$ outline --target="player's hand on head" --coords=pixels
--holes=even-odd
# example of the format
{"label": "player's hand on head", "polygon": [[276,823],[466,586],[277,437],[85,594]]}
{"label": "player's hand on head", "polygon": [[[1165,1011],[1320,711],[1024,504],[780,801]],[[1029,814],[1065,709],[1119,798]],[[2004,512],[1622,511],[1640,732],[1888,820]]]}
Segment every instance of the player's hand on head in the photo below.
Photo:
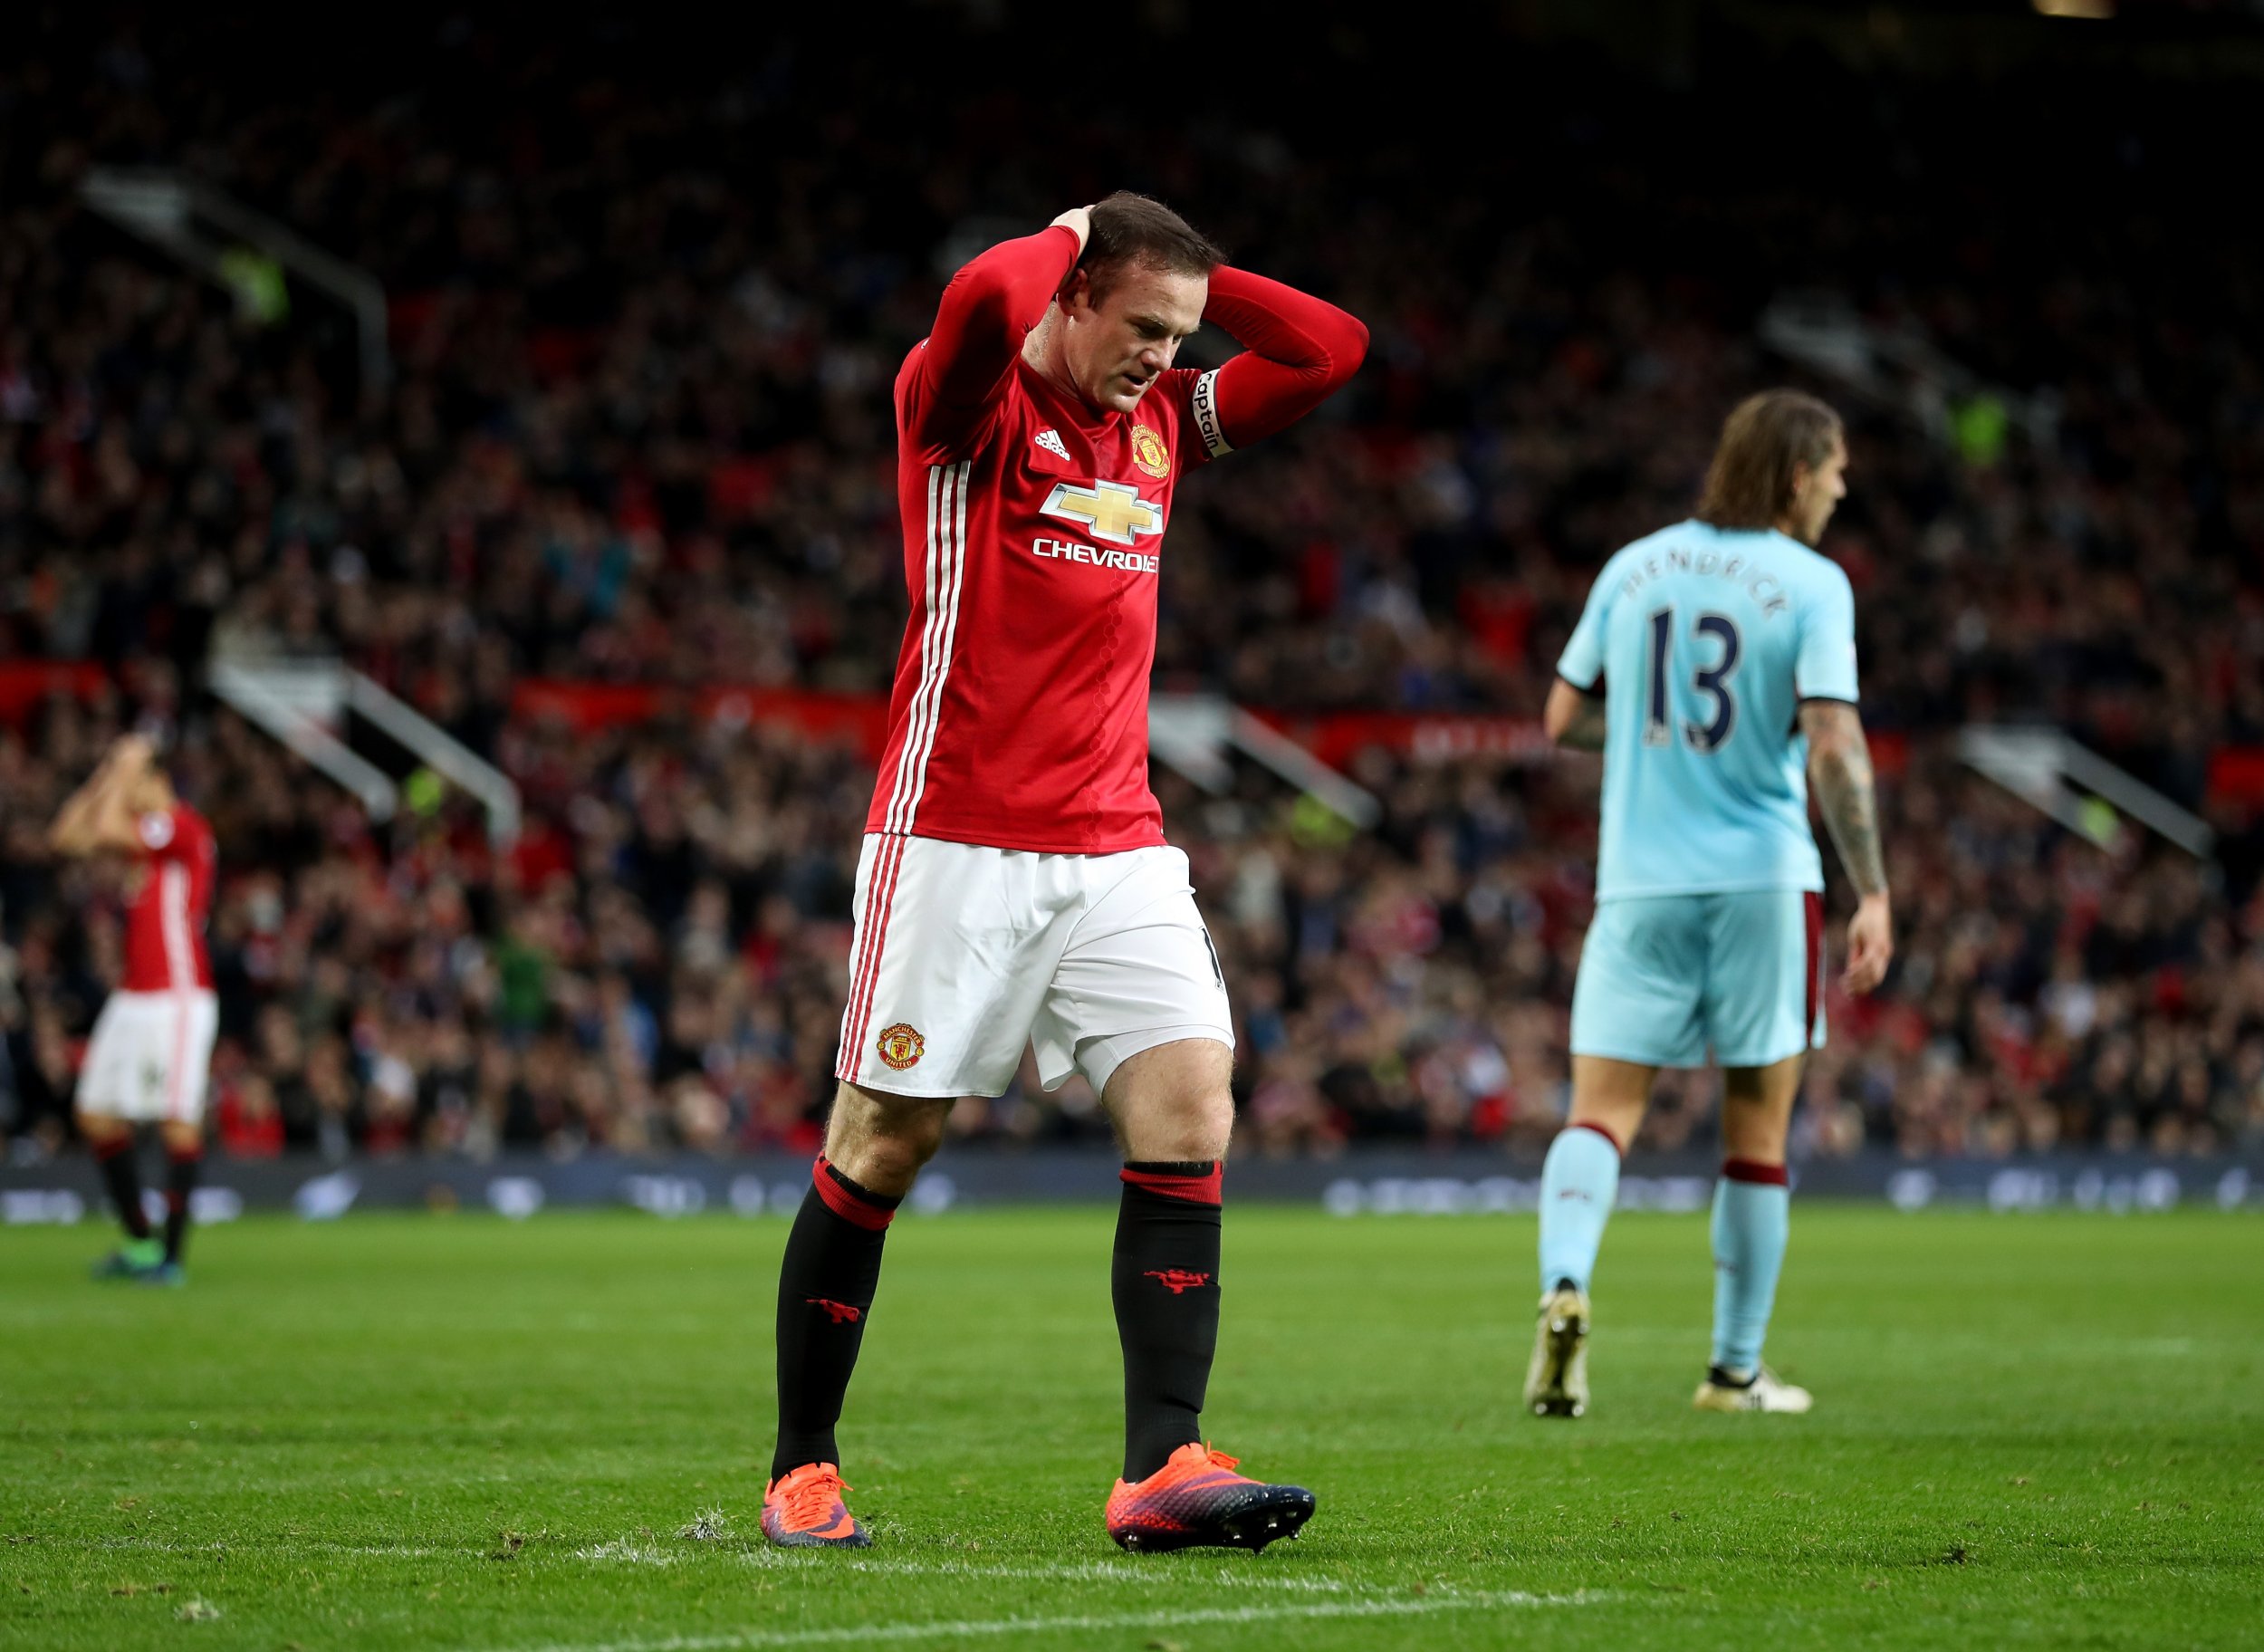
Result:
{"label": "player's hand on head", "polygon": [[1845,989],[1857,996],[1872,992],[1884,981],[1894,953],[1891,909],[1886,897],[1882,893],[1863,898],[1848,927],[1848,956],[1842,979]]}
{"label": "player's hand on head", "polygon": [[1052,220],[1049,227],[1060,226],[1070,229],[1078,237],[1080,252],[1089,239],[1091,228],[1090,206],[1078,206],[1064,212]]}

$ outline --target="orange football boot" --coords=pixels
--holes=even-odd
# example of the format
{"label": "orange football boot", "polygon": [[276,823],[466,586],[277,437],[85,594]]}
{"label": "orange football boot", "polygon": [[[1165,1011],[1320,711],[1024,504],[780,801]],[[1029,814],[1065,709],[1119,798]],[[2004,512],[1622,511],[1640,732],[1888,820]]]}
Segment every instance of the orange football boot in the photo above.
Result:
{"label": "orange football boot", "polygon": [[797,1467],[768,1486],[761,1520],[762,1532],[776,1546],[861,1547],[870,1545],[870,1536],[847,1510],[841,1494],[850,1489],[841,1481],[837,1465],[827,1462]]}
{"label": "orange football boot", "polygon": [[1193,1546],[1243,1547],[1258,1552],[1275,1539],[1294,1537],[1316,1510],[1315,1494],[1302,1487],[1262,1483],[1234,1473],[1239,1460],[1210,1448],[1207,1444],[1192,1442],[1175,1450],[1162,1468],[1138,1483],[1117,1482],[1105,1511],[1108,1533],[1120,1547],[1132,1551],[1164,1551]]}

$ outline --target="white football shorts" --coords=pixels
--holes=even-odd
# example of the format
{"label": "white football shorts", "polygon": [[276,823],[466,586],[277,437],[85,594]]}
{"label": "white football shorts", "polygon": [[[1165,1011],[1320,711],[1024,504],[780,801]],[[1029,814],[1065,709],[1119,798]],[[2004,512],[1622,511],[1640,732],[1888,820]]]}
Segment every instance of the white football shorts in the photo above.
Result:
{"label": "white football shorts", "polygon": [[1218,956],[1195,907],[1185,854],[1163,845],[1101,855],[1038,853],[891,834],[866,835],[856,879],[850,988],[836,1076],[870,1090],[911,1097],[999,1096],[1010,1086],[1026,1044],[1034,1044],[1042,1085],[1050,1091],[1079,1071],[1099,1094],[1120,1062],[1145,1050],[1184,1039],[1211,1039],[1233,1047],[1232,1017]]}
{"label": "white football shorts", "polygon": [[208,988],[158,992],[114,992],[102,1005],[86,1049],[76,1093],[76,1106],[82,1112],[135,1121],[198,1123],[202,1118],[217,1023],[216,997]]}

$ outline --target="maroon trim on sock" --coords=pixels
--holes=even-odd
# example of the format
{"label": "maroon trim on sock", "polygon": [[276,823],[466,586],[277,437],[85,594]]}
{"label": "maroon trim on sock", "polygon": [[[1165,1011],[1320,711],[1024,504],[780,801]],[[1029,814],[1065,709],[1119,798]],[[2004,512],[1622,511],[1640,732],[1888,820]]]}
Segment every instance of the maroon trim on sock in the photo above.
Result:
{"label": "maroon trim on sock", "polygon": [[813,1164],[813,1185],[827,1208],[848,1222],[869,1231],[883,1231],[892,1221],[900,1199],[887,1199],[859,1186],[821,1156]]}
{"label": "maroon trim on sock", "polygon": [[1787,1168],[1784,1165],[1771,1165],[1754,1160],[1731,1157],[1722,1161],[1722,1175],[1727,1180],[1751,1184],[1786,1186],[1789,1185]]}
{"label": "maroon trim on sock", "polygon": [[1223,1205],[1223,1161],[1214,1161],[1207,1174],[1191,1175],[1161,1173],[1127,1165],[1120,1172],[1121,1182],[1157,1195],[1198,1205]]}
{"label": "maroon trim on sock", "polygon": [[98,1162],[106,1163],[121,1153],[130,1150],[133,1146],[133,1136],[129,1132],[102,1141],[90,1141],[90,1148]]}
{"label": "maroon trim on sock", "polygon": [[1568,1129],[1584,1129],[1598,1135],[1611,1146],[1616,1154],[1625,1158],[1625,1148],[1614,1134],[1606,1128],[1591,1122],[1580,1121],[1568,1126]]}
{"label": "maroon trim on sock", "polygon": [[203,1148],[199,1146],[187,1150],[177,1149],[168,1147],[167,1152],[168,1163],[173,1165],[199,1163],[204,1156]]}

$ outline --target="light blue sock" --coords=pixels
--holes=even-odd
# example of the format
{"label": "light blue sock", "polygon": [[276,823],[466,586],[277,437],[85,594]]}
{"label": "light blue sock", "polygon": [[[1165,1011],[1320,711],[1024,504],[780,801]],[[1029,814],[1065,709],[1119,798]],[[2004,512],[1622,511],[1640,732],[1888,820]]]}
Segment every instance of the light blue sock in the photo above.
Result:
{"label": "light blue sock", "polygon": [[1596,1257],[1616,1196],[1620,1169],[1620,1153],[1609,1137],[1588,1126],[1572,1126],[1562,1130],[1554,1140],[1545,1160],[1541,1183],[1539,1256],[1541,1292],[1545,1294],[1568,1278],[1583,1292],[1588,1292]]}
{"label": "light blue sock", "polygon": [[1711,1232],[1716,1275],[1712,1363],[1726,1370],[1750,1372],[1758,1369],[1789,1235],[1789,1189],[1781,1168],[1733,1159],[1725,1164],[1712,1205]]}

